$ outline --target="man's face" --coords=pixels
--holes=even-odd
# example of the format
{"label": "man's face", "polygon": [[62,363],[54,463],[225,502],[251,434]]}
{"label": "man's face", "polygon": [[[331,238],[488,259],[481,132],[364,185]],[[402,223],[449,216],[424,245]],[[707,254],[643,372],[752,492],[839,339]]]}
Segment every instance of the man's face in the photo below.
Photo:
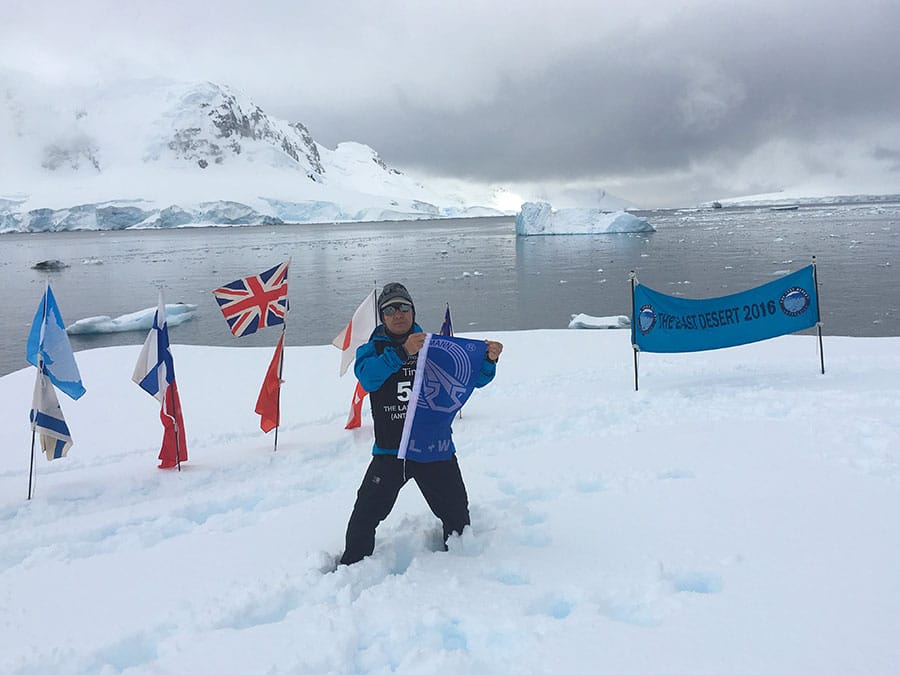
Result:
{"label": "man's face", "polygon": [[413,320],[412,306],[407,303],[394,302],[383,309],[383,317],[385,325],[388,331],[395,335],[402,335],[408,332],[412,328]]}

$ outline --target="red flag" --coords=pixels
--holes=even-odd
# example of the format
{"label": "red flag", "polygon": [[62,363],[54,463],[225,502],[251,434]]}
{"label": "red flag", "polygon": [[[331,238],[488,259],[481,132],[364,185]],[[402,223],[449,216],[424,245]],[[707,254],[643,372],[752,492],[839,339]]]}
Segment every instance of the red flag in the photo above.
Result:
{"label": "red flag", "polygon": [[353,429],[361,426],[362,404],[367,393],[358,380],[353,395],[350,411],[345,429]]}
{"label": "red flag", "polygon": [[266,433],[280,425],[280,390],[284,332],[282,332],[266,374],[254,411],[261,416],[260,427]]}
{"label": "red flag", "polygon": [[159,468],[170,468],[178,466],[180,462],[184,462],[188,459],[185,434],[181,406],[176,383],[174,379],[166,388],[163,403],[160,410],[160,418],[164,427],[164,433],[162,445],[159,457],[161,461]]}

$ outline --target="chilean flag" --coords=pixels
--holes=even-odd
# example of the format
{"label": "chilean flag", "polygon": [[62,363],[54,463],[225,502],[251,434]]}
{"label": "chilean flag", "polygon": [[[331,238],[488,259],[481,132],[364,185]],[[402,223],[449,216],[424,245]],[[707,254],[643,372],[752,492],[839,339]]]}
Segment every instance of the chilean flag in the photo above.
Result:
{"label": "chilean flag", "polygon": [[155,314],[153,324],[141,351],[131,379],[160,402],[160,418],[165,430],[159,457],[161,461],[159,468],[171,468],[176,466],[180,469],[180,462],[187,460],[186,441],[180,401],[175,378],[173,358],[170,351],[163,295],[160,290],[158,308]]}

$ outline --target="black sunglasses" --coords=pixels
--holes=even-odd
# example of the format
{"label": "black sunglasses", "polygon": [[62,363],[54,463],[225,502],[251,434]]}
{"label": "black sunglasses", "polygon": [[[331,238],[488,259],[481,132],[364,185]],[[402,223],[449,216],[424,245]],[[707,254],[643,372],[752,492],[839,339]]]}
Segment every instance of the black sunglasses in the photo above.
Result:
{"label": "black sunglasses", "polygon": [[391,316],[398,311],[405,313],[411,311],[412,305],[405,303],[401,303],[399,304],[395,304],[389,305],[381,309],[385,316]]}

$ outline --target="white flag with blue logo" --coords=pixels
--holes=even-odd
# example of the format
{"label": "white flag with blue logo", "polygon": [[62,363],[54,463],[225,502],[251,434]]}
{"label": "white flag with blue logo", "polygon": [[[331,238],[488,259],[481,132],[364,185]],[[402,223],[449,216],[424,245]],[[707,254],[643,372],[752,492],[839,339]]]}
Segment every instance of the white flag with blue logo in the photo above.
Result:
{"label": "white flag with blue logo", "polygon": [[73,442],[67,425],[62,412],[53,386],[44,374],[38,371],[34,390],[32,407],[30,415],[32,430],[36,432],[39,436],[42,449],[48,460],[64,457]]}
{"label": "white flag with blue logo", "polygon": [[61,314],[51,289],[49,283],[37,309],[27,341],[26,354],[27,361],[44,372],[53,384],[73,399],[79,399],[85,392]]}

